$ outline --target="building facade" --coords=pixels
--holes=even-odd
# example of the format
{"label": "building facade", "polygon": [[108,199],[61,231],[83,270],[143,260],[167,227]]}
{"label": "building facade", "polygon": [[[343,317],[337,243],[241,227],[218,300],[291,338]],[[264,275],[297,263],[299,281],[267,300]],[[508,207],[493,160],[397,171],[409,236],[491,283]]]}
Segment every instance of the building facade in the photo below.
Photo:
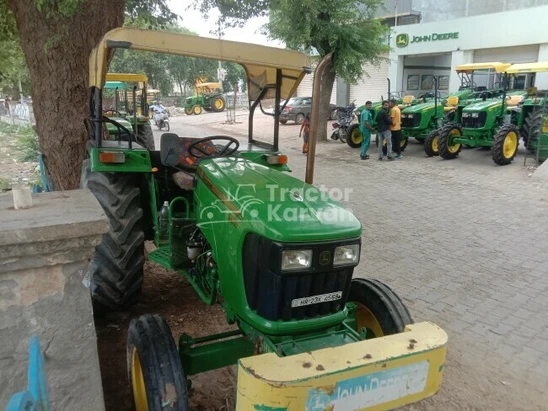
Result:
{"label": "building facade", "polygon": [[[355,100],[358,106],[368,100],[375,101],[388,97],[389,83],[391,92],[418,95],[433,91],[433,76],[437,77],[441,94],[457,90],[461,81],[455,70],[456,66],[467,63],[494,61],[513,64],[542,61],[548,61],[548,32],[545,28],[548,20],[548,0],[462,0],[451,2],[443,0],[387,0],[384,8],[377,13],[391,28],[390,43],[391,51],[384,56],[384,61],[378,66],[365,65],[362,77],[357,84],[345,84],[341,78],[337,79],[331,102],[343,105]],[[539,73],[535,75],[524,75],[514,80],[516,87],[536,86],[540,90],[548,90],[548,73]],[[480,75],[473,77],[476,85],[491,85],[495,80],[494,76]],[[298,90],[298,96],[305,90],[311,95],[312,75],[308,78]]]}

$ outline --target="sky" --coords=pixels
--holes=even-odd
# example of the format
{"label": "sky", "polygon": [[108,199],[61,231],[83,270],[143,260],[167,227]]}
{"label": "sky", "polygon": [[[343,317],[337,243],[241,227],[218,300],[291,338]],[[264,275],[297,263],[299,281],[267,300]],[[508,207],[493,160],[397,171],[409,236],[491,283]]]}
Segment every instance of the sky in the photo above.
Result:
{"label": "sky", "polygon": [[[217,20],[219,13],[217,9],[213,10],[209,13],[209,18],[205,21],[200,12],[196,10],[186,10],[187,7],[192,5],[193,0],[167,0],[172,11],[183,18],[179,21],[179,25],[183,26],[203,37],[216,37],[209,32],[217,27]],[[283,43],[276,41],[269,41],[266,36],[261,35],[258,30],[262,25],[268,22],[268,17],[263,18],[256,18],[249,20],[247,24],[242,28],[233,28],[225,29],[225,35],[222,39],[242,42],[258,44],[274,47],[279,47],[284,48]]]}

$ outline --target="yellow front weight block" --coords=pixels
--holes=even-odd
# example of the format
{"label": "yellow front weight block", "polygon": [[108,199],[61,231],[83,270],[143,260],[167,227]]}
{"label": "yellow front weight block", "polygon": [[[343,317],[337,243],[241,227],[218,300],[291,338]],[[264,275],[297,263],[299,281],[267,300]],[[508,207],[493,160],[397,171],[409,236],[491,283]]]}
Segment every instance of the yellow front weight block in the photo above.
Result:
{"label": "yellow front weight block", "polygon": [[367,340],[333,348],[328,348],[287,357],[278,357],[274,352],[241,359],[238,364],[238,376],[237,411],[353,411],[364,410],[373,411],[390,410],[415,402],[433,395],[440,389],[446,354],[448,335],[440,328],[428,321],[407,326],[404,333]]}

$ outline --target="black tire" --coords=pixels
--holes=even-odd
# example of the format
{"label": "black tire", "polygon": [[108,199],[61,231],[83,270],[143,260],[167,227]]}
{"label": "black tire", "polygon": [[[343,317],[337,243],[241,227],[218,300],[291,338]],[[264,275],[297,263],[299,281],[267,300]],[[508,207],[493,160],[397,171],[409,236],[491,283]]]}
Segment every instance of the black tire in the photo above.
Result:
{"label": "black tire", "polygon": [[440,130],[436,129],[430,132],[424,142],[424,150],[427,156],[430,157],[439,156],[438,144],[439,142],[439,131]]}
{"label": "black tire", "polygon": [[287,122],[287,120],[279,120],[280,124],[285,125]]}
{"label": "black tire", "polygon": [[449,123],[441,128],[439,132],[438,142],[439,154],[441,158],[448,159],[452,159],[456,158],[459,154],[462,148],[462,144],[459,143],[455,145],[449,146],[450,138],[457,133],[462,136],[462,129],[460,125],[456,123]]}
{"label": "black tire", "polygon": [[499,165],[507,165],[511,163],[517,153],[519,144],[519,130],[514,124],[507,124],[500,128],[494,138],[492,147],[491,149],[493,161]]}
{"label": "black tire", "polygon": [[155,151],[155,145],[153,132],[150,124],[141,124],[143,125],[138,125],[137,130],[137,134],[136,138],[138,143],[150,151]]}
{"label": "black tire", "polygon": [[546,114],[541,108],[536,108],[529,113],[525,119],[521,132],[524,144],[526,148],[530,153],[535,154],[536,152],[536,146],[539,132]]}
{"label": "black tire", "polygon": [[[128,380],[132,390],[134,406],[138,403],[147,405],[146,411],[189,411],[188,393],[185,375],[183,371],[179,355],[169,327],[164,318],[158,315],[146,314],[132,320],[129,327],[126,348]],[[137,371],[134,380],[133,370]],[[138,395],[143,390],[144,395]],[[144,383],[144,387],[140,383]]]}
{"label": "black tire", "polygon": [[109,231],[102,236],[102,242],[96,247],[95,252],[89,264],[89,271],[91,283],[91,294],[95,313],[99,315],[125,308],[136,302],[140,294],[143,281],[144,253],[144,234],[142,226],[143,212],[141,206],[138,176],[131,173],[113,173],[91,172],[90,160],[86,159],[82,165],[81,188],[88,188],[95,196],[109,219],[110,225]]}
{"label": "black tire", "polygon": [[199,105],[194,105],[192,108],[193,114],[198,115],[202,114],[203,110],[201,106]]}
{"label": "black tire", "polygon": [[[223,96],[215,96],[211,101],[211,110],[214,112],[221,112],[225,110],[226,106],[226,102]],[[221,107],[217,107],[217,101]]]}
{"label": "black tire", "polygon": [[[404,138],[402,134],[402,138],[400,141],[400,152],[404,152],[408,144],[408,139]],[[385,144],[383,144],[383,146],[382,150],[384,155],[386,156],[387,154],[387,145]],[[377,138],[376,145],[378,147],[379,142]],[[396,154],[394,152],[394,149],[392,149],[392,154]]]}
{"label": "black tire", "polygon": [[353,124],[348,130],[347,132],[346,141],[348,145],[352,148],[356,148],[361,147],[363,140],[363,135],[360,129],[360,125],[358,124]]}
{"label": "black tire", "polygon": [[343,128],[342,128],[340,133],[339,134],[339,141],[344,144],[345,143],[347,142],[347,136],[348,130],[346,130]]}
{"label": "black tire", "polygon": [[367,324],[368,334],[373,333],[375,338],[383,336],[396,334],[404,331],[406,325],[415,323],[414,322],[407,308],[402,301],[390,287],[378,280],[371,279],[355,278],[351,282],[348,302],[352,302],[364,307],[371,313],[378,323],[383,334],[378,336],[373,323],[371,329]]}
{"label": "black tire", "polygon": [[184,112],[185,110],[185,114],[190,115],[194,114],[193,113],[193,108],[191,107],[185,107]]}
{"label": "black tire", "polygon": [[305,115],[302,113],[298,113],[295,118],[295,123],[301,125],[304,119],[305,119]]}

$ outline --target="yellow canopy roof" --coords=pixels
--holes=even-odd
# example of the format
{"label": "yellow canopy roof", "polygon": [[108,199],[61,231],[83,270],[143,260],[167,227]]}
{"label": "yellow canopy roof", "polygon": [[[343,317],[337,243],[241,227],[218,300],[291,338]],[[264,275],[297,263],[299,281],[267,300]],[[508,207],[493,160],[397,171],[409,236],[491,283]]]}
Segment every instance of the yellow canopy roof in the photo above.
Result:
{"label": "yellow canopy roof", "polygon": [[106,81],[110,81],[131,82],[143,82],[147,83],[148,79],[146,75],[142,74],[115,73],[107,73],[106,76]]}
{"label": "yellow canopy roof", "polygon": [[459,73],[463,72],[470,73],[477,70],[481,70],[492,69],[499,73],[503,72],[512,65],[508,63],[492,62],[486,63],[472,63],[460,65],[456,67],[456,71]]}
{"label": "yellow canopy roof", "polygon": [[539,62],[535,63],[530,63],[514,64],[505,71],[510,74],[520,73],[539,72],[548,72],[548,62]]}
{"label": "yellow canopy roof", "polygon": [[[102,88],[105,80],[107,56],[109,49],[122,48],[194,57],[239,63],[245,68],[247,75],[249,100],[257,100],[260,92],[267,85],[275,85],[277,78],[277,69],[281,70],[281,99],[287,99],[293,95],[304,76],[311,71],[311,64],[309,56],[297,51],[224,40],[214,39],[182,34],[132,28],[118,28],[108,32],[91,53],[89,62],[90,70],[89,83],[90,87]],[[273,98],[275,93],[274,89],[270,89],[265,98]]]}
{"label": "yellow canopy roof", "polygon": [[211,82],[207,82],[205,83],[200,83],[196,84],[196,87],[199,88],[214,88],[212,89],[222,88],[222,87],[221,83]]}

